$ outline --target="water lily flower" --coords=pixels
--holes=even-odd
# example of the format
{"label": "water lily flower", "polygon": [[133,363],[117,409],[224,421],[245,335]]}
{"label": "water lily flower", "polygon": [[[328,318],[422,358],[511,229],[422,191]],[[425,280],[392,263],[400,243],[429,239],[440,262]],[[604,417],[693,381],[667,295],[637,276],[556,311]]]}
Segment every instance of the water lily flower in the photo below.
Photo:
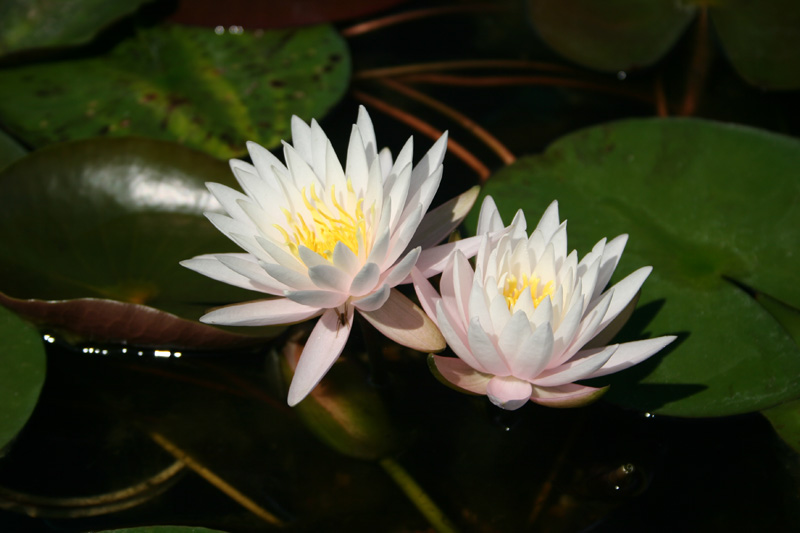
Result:
{"label": "water lily flower", "polygon": [[[212,223],[247,252],[203,255],[180,263],[200,273],[227,283],[275,297],[214,309],[200,319],[209,324],[258,326],[293,323],[320,316],[302,353],[288,392],[288,404],[295,405],[314,388],[344,349],[356,310],[381,332],[401,344],[423,351],[438,351],[445,347],[444,339],[425,313],[393,287],[408,280],[412,266],[430,276],[440,271],[445,262],[439,247],[431,255],[422,250],[444,239],[466,215],[477,197],[476,187],[427,213],[441,180],[448,134],[443,134],[416,166],[412,165],[413,140],[409,139],[394,161],[388,149],[378,152],[372,121],[362,106],[350,136],[345,169],[340,163],[326,135],[315,120],[309,125],[294,116],[291,122],[293,145],[284,143],[285,165],[265,148],[251,142],[247,145],[253,164],[233,159],[230,165],[245,194],[219,184],[209,182],[208,187],[228,214],[206,213]],[[477,248],[477,241],[460,246]]]}
{"label": "water lily flower", "polygon": [[510,410],[518,409],[529,400],[544,405],[563,407],[582,405],[599,397],[605,389],[576,384],[576,381],[613,373],[643,361],[673,341],[676,337],[668,336],[604,346],[597,342],[611,324],[632,301],[653,268],[641,267],[607,290],[603,291],[618,263],[627,240],[627,235],[621,235],[609,241],[602,239],[579,262],[576,251],[567,254],[566,222],[559,222],[557,201],[548,207],[534,231],[528,238],[523,212],[519,212],[510,226],[502,232],[503,224],[491,197],[487,197],[481,210],[477,232],[483,235],[477,254],[474,271],[463,252],[454,251],[441,277],[441,297],[425,278],[413,272],[415,286],[425,309],[435,319],[451,349],[458,357],[430,356],[431,368],[440,379],[460,390],[488,396],[495,405]]}

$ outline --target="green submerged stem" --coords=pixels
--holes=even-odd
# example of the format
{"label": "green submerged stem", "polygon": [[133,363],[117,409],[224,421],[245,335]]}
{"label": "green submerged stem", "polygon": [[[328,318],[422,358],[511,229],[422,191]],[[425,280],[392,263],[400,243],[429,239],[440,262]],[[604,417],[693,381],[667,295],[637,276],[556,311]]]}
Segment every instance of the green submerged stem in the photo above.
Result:
{"label": "green submerged stem", "polygon": [[406,495],[435,530],[440,533],[457,533],[458,529],[455,526],[424,490],[402,466],[394,460],[390,458],[384,458],[379,461],[380,465],[389,475],[398,486]]}

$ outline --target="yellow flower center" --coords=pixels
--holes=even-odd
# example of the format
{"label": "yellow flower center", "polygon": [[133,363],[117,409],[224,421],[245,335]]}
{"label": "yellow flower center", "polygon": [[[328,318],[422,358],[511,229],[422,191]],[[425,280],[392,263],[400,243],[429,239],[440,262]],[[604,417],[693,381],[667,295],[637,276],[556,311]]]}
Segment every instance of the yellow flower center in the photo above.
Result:
{"label": "yellow flower center", "polygon": [[523,275],[520,281],[516,276],[509,274],[506,278],[503,290],[503,294],[506,300],[509,310],[513,310],[519,297],[526,288],[530,286],[531,297],[535,308],[547,297],[552,297],[554,290],[553,282],[549,281],[540,288],[541,280],[537,277],[528,278],[527,275]]}
{"label": "yellow flower center", "polygon": [[304,246],[330,260],[337,243],[341,242],[358,256],[360,246],[366,246],[366,219],[362,208],[363,198],[356,198],[351,182],[347,181],[347,205],[356,204],[353,214],[343,207],[336,198],[335,185],[330,188],[330,206],[319,198],[312,183],[307,195],[305,187],[301,192],[308,213],[305,217],[299,213],[293,214],[286,209],[282,209],[287,221],[287,228],[282,227],[278,224],[274,225],[282,234],[289,249],[295,256],[299,258],[298,247]]}

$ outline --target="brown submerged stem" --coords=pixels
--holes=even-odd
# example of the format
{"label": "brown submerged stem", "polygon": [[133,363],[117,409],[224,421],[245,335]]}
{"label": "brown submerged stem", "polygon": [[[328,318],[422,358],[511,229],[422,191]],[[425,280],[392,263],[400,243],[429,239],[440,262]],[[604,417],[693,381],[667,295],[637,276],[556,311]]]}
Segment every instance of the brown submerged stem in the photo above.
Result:
{"label": "brown submerged stem", "polygon": [[351,38],[398,24],[416,20],[456,13],[483,12],[487,12],[494,11],[498,12],[507,10],[502,6],[490,3],[480,3],[482,4],[459,5],[425,8],[389,15],[354,25],[342,30],[341,35],[347,38]]}

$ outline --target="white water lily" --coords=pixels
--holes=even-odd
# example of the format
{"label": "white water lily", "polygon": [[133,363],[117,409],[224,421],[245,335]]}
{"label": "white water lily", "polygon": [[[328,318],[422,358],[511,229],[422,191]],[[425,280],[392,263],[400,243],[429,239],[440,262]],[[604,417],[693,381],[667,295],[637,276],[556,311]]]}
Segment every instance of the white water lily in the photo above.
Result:
{"label": "white water lily", "polygon": [[[373,124],[362,106],[350,137],[344,169],[325,134],[315,120],[309,125],[297,117],[292,117],[293,146],[284,142],[285,165],[262,146],[251,142],[247,145],[253,164],[231,160],[232,169],[245,194],[213,182],[207,185],[228,214],[207,213],[211,222],[248,253],[202,255],[180,264],[217,280],[277,297],[214,309],[200,319],[210,324],[255,326],[294,323],[321,315],[305,346],[288,392],[288,404],[296,405],[316,386],[342,351],[350,332],[356,310],[380,331],[399,343],[421,351],[437,351],[446,347],[441,334],[425,313],[393,287],[406,281],[413,266],[429,276],[442,270],[445,252],[460,245],[434,248],[430,254],[421,249],[443,240],[462,220],[478,196],[476,187],[426,214],[441,181],[447,137],[444,133],[417,165],[412,167],[413,139],[409,139],[394,161],[386,148],[378,153]],[[477,248],[477,240],[459,246]]]}
{"label": "white water lily", "polygon": [[474,271],[464,254],[456,250],[442,275],[439,296],[425,278],[413,273],[416,288],[425,309],[437,322],[447,342],[458,358],[431,355],[432,371],[458,389],[487,396],[496,405],[513,411],[530,401],[545,405],[567,407],[585,404],[600,396],[604,390],[574,383],[580,380],[606,375],[627,368],[644,360],[671,343],[677,337],[667,336],[606,346],[587,345],[609,326],[635,297],[652,268],[640,268],[607,290],[603,291],[618,263],[627,240],[627,234],[608,241],[602,238],[579,263],[575,250],[567,254],[566,221],[560,224],[557,201],[550,205],[529,238],[523,213],[519,212],[510,226],[505,229],[491,197],[487,197],[479,215],[478,234],[483,234]]}

